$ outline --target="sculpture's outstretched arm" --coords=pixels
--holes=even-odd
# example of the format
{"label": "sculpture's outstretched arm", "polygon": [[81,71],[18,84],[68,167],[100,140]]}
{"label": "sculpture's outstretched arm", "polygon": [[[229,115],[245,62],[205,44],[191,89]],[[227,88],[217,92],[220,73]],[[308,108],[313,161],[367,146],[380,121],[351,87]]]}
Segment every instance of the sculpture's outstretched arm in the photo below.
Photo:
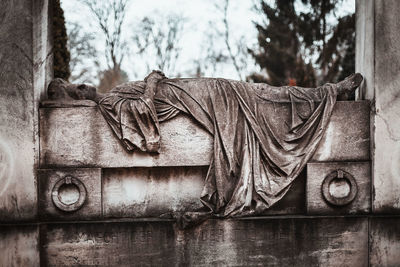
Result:
{"label": "sculpture's outstretched arm", "polygon": [[[332,85],[336,86],[338,98],[342,100],[343,100],[347,99],[350,94],[354,92],[360,85],[363,79],[363,76],[359,73],[355,73],[345,78],[344,80]],[[311,88],[308,90],[318,90],[322,87],[318,87],[316,88]]]}
{"label": "sculpture's outstretched arm", "polygon": [[[256,93],[262,98],[271,101],[290,101],[289,92],[290,90],[295,89],[306,90],[312,95],[314,95],[318,98],[320,90],[324,90],[324,86],[313,88],[306,88],[295,86],[283,86],[279,87],[271,86],[267,84],[257,84],[260,90]],[[363,77],[360,73],[356,73],[349,76],[345,79],[335,84],[330,84],[336,87],[339,100],[346,100],[350,95],[353,92],[359,87],[363,79]],[[315,99],[316,101],[320,101],[322,99]]]}

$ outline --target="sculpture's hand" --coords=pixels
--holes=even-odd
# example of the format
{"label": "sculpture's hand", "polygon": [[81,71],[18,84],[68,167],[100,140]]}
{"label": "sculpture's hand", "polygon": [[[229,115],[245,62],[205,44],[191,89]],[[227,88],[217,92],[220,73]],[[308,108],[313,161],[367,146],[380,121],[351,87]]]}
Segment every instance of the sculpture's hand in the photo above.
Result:
{"label": "sculpture's hand", "polygon": [[156,81],[159,81],[165,79],[166,79],[166,77],[164,73],[158,70],[153,70],[150,74],[146,76],[144,80],[146,83],[149,82],[154,81],[152,82]]}
{"label": "sculpture's hand", "polygon": [[164,79],[166,79],[166,77],[163,72],[155,70],[153,70],[144,80],[146,83],[146,87],[144,93],[144,97],[147,97],[151,99],[152,101],[154,98],[154,97],[158,82]]}

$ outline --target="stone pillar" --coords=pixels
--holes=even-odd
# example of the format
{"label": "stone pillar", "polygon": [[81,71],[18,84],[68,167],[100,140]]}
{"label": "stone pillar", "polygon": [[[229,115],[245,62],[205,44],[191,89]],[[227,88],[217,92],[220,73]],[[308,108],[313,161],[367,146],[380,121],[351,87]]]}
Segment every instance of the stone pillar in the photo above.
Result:
{"label": "stone pillar", "polygon": [[1,0],[0,5],[0,134],[0,222],[9,221],[33,221],[37,216],[37,190],[36,169],[38,165],[39,153],[38,122],[38,110],[39,100],[44,94],[45,86],[51,75],[51,41],[49,37],[50,30],[49,15],[49,0]]}
{"label": "stone pillar", "polygon": [[366,99],[371,100],[371,148],[373,191],[372,209],[374,213],[400,213],[400,29],[400,2],[396,0],[356,0],[356,7],[356,38],[357,42],[356,51],[356,71],[361,72],[365,78],[364,85],[358,93],[358,99]]}

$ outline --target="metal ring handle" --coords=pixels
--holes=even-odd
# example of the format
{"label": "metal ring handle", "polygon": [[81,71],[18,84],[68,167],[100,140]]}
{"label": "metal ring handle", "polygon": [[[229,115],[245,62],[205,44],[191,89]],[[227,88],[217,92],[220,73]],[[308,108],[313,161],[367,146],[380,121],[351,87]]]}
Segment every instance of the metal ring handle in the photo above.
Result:
{"label": "metal ring handle", "polygon": [[[53,187],[52,192],[52,200],[54,205],[59,209],[63,211],[70,212],[79,210],[83,205],[86,199],[86,197],[87,193],[86,188],[82,182],[78,179],[71,176],[65,176],[65,177],[58,180]],[[78,189],[79,193],[79,197],[78,200],[73,203],[67,204],[62,202],[60,197],[59,192],[60,187],[65,184],[71,184],[75,185]]]}
{"label": "metal ring handle", "polygon": [[[327,175],[323,181],[321,188],[322,190],[322,194],[325,200],[329,203],[336,206],[342,206],[346,205],[350,203],[354,200],[356,196],[358,191],[358,187],[355,178],[349,173],[339,169],[334,171]],[[329,189],[331,182],[335,179],[344,179],[348,181],[350,185],[350,191],[348,195],[344,197],[338,197],[332,196],[329,190]]]}

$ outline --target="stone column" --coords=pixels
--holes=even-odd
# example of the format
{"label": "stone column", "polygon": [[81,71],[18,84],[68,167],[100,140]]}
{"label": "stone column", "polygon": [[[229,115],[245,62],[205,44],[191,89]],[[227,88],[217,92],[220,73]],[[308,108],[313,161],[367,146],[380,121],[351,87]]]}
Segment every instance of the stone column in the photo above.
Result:
{"label": "stone column", "polygon": [[400,2],[396,0],[356,0],[356,17],[356,71],[361,72],[366,78],[363,86],[358,93],[358,99],[366,99],[371,100],[371,150],[373,189],[372,209],[374,213],[400,213],[400,15]]}
{"label": "stone column", "polygon": [[49,37],[50,30],[49,15],[49,0],[1,0],[0,5],[0,148],[0,222],[9,221],[33,221],[37,216],[37,189],[36,170],[39,158],[38,117],[38,108],[39,100],[44,94],[45,86],[51,75],[51,41]]}

